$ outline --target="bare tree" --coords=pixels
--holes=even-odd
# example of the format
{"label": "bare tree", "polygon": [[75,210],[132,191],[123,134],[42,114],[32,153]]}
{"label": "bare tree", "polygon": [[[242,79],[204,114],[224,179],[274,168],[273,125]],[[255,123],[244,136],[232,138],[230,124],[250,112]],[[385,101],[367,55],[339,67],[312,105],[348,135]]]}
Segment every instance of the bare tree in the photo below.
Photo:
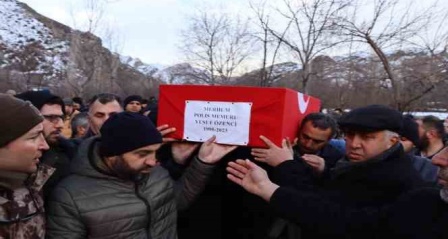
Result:
{"label": "bare tree", "polygon": [[420,31],[412,39],[404,39],[417,48],[422,49],[426,51],[432,56],[434,56],[441,52],[446,52],[448,47],[448,9],[440,8],[435,3],[434,8],[436,9],[427,15],[427,21],[429,24],[424,25]]}
{"label": "bare tree", "polygon": [[[68,10],[72,19],[72,24],[73,28],[91,33],[97,35],[104,37],[111,37],[115,38],[119,37],[115,32],[115,30],[112,30],[110,22],[105,21],[104,17],[107,12],[108,5],[117,2],[121,0],[86,0],[78,1],[75,2],[81,7],[75,7],[74,2],[69,2]],[[78,3],[81,2],[81,4]],[[81,14],[81,16],[78,15]]]}
{"label": "bare tree", "polygon": [[[422,30],[415,35],[415,37],[406,40],[414,46],[416,50],[426,54],[425,61],[417,61],[415,68],[419,68],[419,74],[414,74],[410,77],[416,78],[415,75],[419,76],[415,81],[420,85],[419,89],[421,89],[419,93],[408,98],[405,104],[409,105],[414,102],[421,99],[427,94],[433,91],[442,81],[446,81],[446,70],[448,66],[447,52],[448,44],[448,9],[439,7],[435,4],[435,11],[431,12],[427,17],[430,24],[424,25]],[[427,69],[420,69],[425,65]]]}
{"label": "bare tree", "polygon": [[213,85],[219,83],[228,83],[234,74],[243,64],[253,52],[252,44],[253,39],[249,31],[247,20],[242,20],[239,17],[232,19],[226,13],[216,14],[211,14],[204,10],[200,10],[189,19],[189,25],[186,29],[182,31],[183,44],[181,48],[185,55],[187,60],[193,65],[205,70],[208,74],[198,74],[197,78],[207,84]]}
{"label": "bare tree", "polygon": [[[105,0],[82,0],[82,8],[79,9],[75,7],[74,2],[69,2],[68,9],[72,20],[72,24],[73,28],[92,33],[96,32],[98,26],[103,18],[107,1]],[[80,18],[79,14],[82,14],[81,19],[85,17],[85,21],[80,21],[79,18]],[[79,0],[75,2],[79,5]]]}
{"label": "bare tree", "polygon": [[[89,51],[89,60],[91,64],[84,67],[84,77],[77,76],[78,72],[74,66],[67,66],[65,75],[70,78],[66,83],[76,94],[81,95],[86,94],[86,90],[99,89],[104,91],[117,89],[118,71],[121,64],[119,55],[122,51],[124,44],[124,40],[123,36],[112,21],[106,21],[105,16],[107,12],[108,5],[120,1],[118,0],[83,0],[80,5],[80,8],[76,8],[72,4],[69,9],[73,22],[73,26],[83,32],[72,35],[71,46],[77,49],[83,49],[85,44],[92,47]],[[95,65],[99,62],[104,62],[110,71],[107,78],[99,81],[97,73],[102,70]],[[108,48],[112,54],[112,58],[106,58],[102,48],[96,44],[98,37],[100,37],[102,46]],[[85,17],[80,20],[76,14],[81,14]],[[84,36],[84,41],[80,41],[79,36]]]}
{"label": "bare tree", "polygon": [[[384,82],[383,86],[389,85],[392,92],[393,106],[402,111],[409,103],[407,99],[403,98],[402,88],[399,86],[404,84],[402,79],[397,73],[390,61],[390,56],[384,52],[389,49],[397,50],[400,47],[404,47],[405,39],[410,39],[420,32],[424,26],[428,24],[429,14],[430,16],[432,7],[417,12],[418,5],[414,3],[409,3],[405,6],[397,0],[374,0],[373,3],[361,0],[357,0],[348,8],[345,16],[339,16],[332,21],[337,27],[335,31],[338,35],[347,37],[355,41],[367,44],[374,52],[381,62],[386,76],[379,79]],[[360,10],[361,6],[373,6],[373,14],[367,19],[363,16],[359,16],[357,13],[365,11]],[[420,93],[423,95],[429,91],[426,89]]]}
{"label": "bare tree", "polygon": [[286,26],[282,29],[278,29],[278,24],[270,23],[259,18],[264,26],[268,29],[270,33],[286,46],[299,60],[302,66],[302,74],[300,74],[301,89],[307,94],[307,86],[313,72],[311,63],[314,57],[328,49],[332,48],[340,42],[327,36],[333,25],[331,20],[335,18],[340,12],[343,9],[348,5],[348,1],[342,0],[283,0],[283,5],[276,10],[280,17],[287,20]]}
{"label": "bare tree", "polygon": [[[270,16],[269,13],[266,13],[266,1],[257,6],[254,3],[250,2],[251,9],[254,11],[257,17],[257,24],[261,31],[255,34],[255,38],[262,44],[262,61],[260,73],[260,79],[259,86],[272,86],[272,84],[278,77],[273,76],[274,65],[278,56],[282,41],[281,41],[274,37],[270,34],[269,25],[269,20]],[[282,38],[286,32],[286,30],[281,34]],[[270,61],[268,64],[268,59]],[[270,64],[270,67],[267,65]]]}
{"label": "bare tree", "polygon": [[84,0],[84,10],[87,18],[86,29],[87,32],[95,33],[96,29],[97,30],[98,26],[102,19],[105,11],[105,6],[106,2],[102,0]]}

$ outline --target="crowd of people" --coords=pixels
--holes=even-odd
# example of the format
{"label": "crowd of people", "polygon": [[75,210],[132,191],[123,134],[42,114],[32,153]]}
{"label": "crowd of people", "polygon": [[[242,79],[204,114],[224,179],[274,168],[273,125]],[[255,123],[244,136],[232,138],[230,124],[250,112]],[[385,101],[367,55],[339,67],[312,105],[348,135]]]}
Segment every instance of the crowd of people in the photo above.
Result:
{"label": "crowd of people", "polygon": [[157,125],[157,100],[153,98],[146,100],[135,94],[123,99],[113,94],[104,93],[93,96],[85,105],[82,98],[63,98],[46,91],[27,91],[22,93],[8,92],[0,96],[0,238],[22,239],[35,238],[147,238],[155,239],[188,238],[264,238],[268,239],[347,238],[401,238],[406,239],[429,238],[448,239],[448,149],[447,144],[448,122],[433,116],[418,118],[381,105],[369,105],[346,112],[339,110],[329,113],[310,113],[302,119],[296,139],[284,139],[281,145],[277,145],[264,135],[259,136],[266,146],[261,148],[217,144],[214,136],[203,143],[181,141],[168,137],[176,129],[167,125]]}

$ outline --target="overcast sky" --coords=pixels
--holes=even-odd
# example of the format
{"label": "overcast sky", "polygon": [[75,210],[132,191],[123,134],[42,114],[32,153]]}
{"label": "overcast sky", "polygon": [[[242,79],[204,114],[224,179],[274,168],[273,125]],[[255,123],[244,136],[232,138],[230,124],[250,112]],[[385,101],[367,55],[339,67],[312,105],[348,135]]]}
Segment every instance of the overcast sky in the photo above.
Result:
{"label": "overcast sky", "polygon": [[[178,49],[181,30],[185,25],[188,14],[198,8],[204,7],[204,0],[109,0],[104,12],[103,21],[103,26],[108,25],[112,26],[114,32],[119,35],[119,41],[121,46],[119,52],[123,55],[139,58],[147,63],[158,64],[165,64],[170,65],[176,63],[182,62],[182,55]],[[38,12],[48,17],[73,27],[75,22],[78,25],[85,20],[85,15],[83,9],[85,5],[84,0],[19,0],[27,4]],[[248,10],[248,1],[244,0],[207,0],[206,8],[222,9],[223,7],[231,11]]]}
{"label": "overcast sky", "polygon": [[[179,49],[181,38],[181,30],[185,29],[188,16],[199,8],[205,9],[209,12],[216,11],[226,11],[232,13],[238,13],[243,16],[249,16],[252,12],[249,6],[249,0],[100,0],[110,2],[105,6],[102,21],[102,25],[98,27],[97,31],[109,26],[118,38],[114,36],[115,48],[122,55],[142,59],[145,63],[169,65],[185,61]],[[85,0],[19,0],[26,3],[38,12],[48,17],[68,25],[83,30],[82,22],[86,23],[85,8]],[[448,9],[448,0],[417,1],[413,0],[401,0],[404,9],[412,2],[419,5],[434,1],[438,1],[444,9]],[[275,5],[281,0],[267,0],[269,4]],[[369,14],[363,12],[357,15],[361,17]],[[370,3],[374,0],[365,0]]]}

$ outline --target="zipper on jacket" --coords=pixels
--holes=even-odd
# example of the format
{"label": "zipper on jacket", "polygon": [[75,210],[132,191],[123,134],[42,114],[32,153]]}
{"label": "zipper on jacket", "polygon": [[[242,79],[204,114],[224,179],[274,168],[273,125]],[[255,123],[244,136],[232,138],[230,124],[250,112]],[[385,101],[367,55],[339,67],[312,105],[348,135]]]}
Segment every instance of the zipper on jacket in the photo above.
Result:
{"label": "zipper on jacket", "polygon": [[[139,189],[139,183],[137,182],[135,182],[134,187],[136,196],[141,200],[142,200],[146,207],[148,220],[147,222],[147,226],[148,234],[150,234],[151,231],[150,229],[151,221],[151,210],[150,205],[146,199],[140,194]],[[151,235],[149,235],[149,237],[147,238],[151,238]]]}

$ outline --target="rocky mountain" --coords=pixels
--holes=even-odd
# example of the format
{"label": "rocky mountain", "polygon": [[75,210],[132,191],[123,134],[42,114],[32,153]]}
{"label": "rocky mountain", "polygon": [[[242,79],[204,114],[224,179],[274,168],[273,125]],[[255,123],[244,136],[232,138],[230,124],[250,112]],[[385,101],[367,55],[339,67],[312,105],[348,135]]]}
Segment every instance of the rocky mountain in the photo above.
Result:
{"label": "rocky mountain", "polygon": [[124,64],[118,55],[114,54],[104,47],[100,38],[88,32],[78,31],[42,15],[38,13],[25,4],[15,0],[1,0],[0,5],[0,90],[14,89],[19,92],[32,89],[47,88],[58,94],[65,96],[82,96],[86,98],[100,92],[112,92],[124,96],[130,94],[140,94],[148,97],[157,94],[158,86],[161,82],[155,79],[148,74],[143,73],[141,69]]}
{"label": "rocky mountain", "polygon": [[[25,90],[47,88],[56,93],[65,96],[73,96],[78,95],[87,98],[99,92],[112,92],[124,96],[130,94],[140,94],[146,96],[157,95],[158,85],[162,83],[171,84],[205,84],[206,72],[187,63],[182,63],[169,66],[143,63],[140,59],[113,53],[103,46],[101,39],[91,33],[78,31],[38,13],[25,4],[15,0],[1,0],[0,5],[0,91],[4,92],[8,89],[13,89],[20,92]],[[281,79],[283,75],[299,71],[300,67],[294,63],[283,63],[272,66],[272,76],[276,79]],[[244,78],[235,77],[223,84],[244,84]],[[257,70],[246,74],[257,77]]]}
{"label": "rocky mountain", "polygon": [[[236,81],[239,84],[253,86],[264,86],[285,87],[289,87],[294,88],[296,87],[291,87],[298,78],[302,68],[301,68],[300,64],[292,62],[285,62],[279,63],[266,67],[265,72],[263,72],[263,69],[257,69],[247,73],[239,77]],[[263,79],[265,79],[263,83]]]}
{"label": "rocky mountain", "polygon": [[204,84],[204,81],[201,80],[201,76],[207,75],[205,71],[194,67],[188,63],[181,63],[170,66],[153,64],[147,64],[141,61],[140,59],[127,56],[121,56],[120,58],[123,63],[133,68],[146,75],[157,79],[164,83],[169,84]]}
{"label": "rocky mountain", "polygon": [[[147,64],[141,61],[140,59],[127,56],[121,56],[120,58],[123,63],[131,67],[148,76],[158,79],[162,82],[168,84],[205,84],[201,77],[202,75],[205,79],[206,72],[205,71],[195,67],[188,63],[184,63],[176,64],[171,66],[151,64]],[[272,85],[280,84],[286,75],[297,74],[301,69],[299,64],[292,62],[284,62],[273,65],[267,68],[267,70],[273,80]],[[234,76],[230,82],[221,82],[221,84],[240,84],[244,85],[246,81],[257,81],[257,79],[261,73],[261,69],[257,69],[240,76]],[[248,84],[253,86],[253,82]]]}
{"label": "rocky mountain", "polygon": [[[74,30],[67,26],[41,15],[26,5],[16,0],[0,0],[0,93],[12,88],[18,92],[31,89],[47,88],[62,96],[81,96],[87,99],[94,94],[102,92],[110,92],[125,96],[132,94],[139,94],[145,97],[158,96],[158,84],[206,84],[207,72],[186,63],[177,64],[170,66],[146,64],[137,58],[121,56],[103,47],[101,39],[91,33]],[[395,77],[394,82],[389,79],[379,58],[371,52],[360,52],[345,56],[317,56],[312,61],[307,88],[303,90],[301,65],[293,62],[277,63],[264,70],[260,69],[223,80],[216,76],[217,84],[285,87],[310,94],[321,99],[326,107],[353,107],[369,104],[399,105],[403,109],[425,110],[446,108],[448,102],[446,91],[448,84],[448,52],[442,51],[434,55],[424,51],[396,51],[385,52]]]}

